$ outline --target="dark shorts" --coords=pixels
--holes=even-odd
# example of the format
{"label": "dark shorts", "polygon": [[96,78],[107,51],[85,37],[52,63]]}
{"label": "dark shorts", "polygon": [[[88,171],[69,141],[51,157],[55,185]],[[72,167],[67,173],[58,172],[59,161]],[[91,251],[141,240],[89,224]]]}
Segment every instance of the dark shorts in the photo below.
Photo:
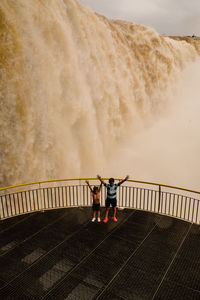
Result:
{"label": "dark shorts", "polygon": [[111,204],[113,208],[116,207],[117,200],[115,199],[117,198],[111,199],[107,198],[106,201],[106,208],[108,208],[110,207]]}
{"label": "dark shorts", "polygon": [[100,203],[98,204],[93,203],[93,210],[95,211],[99,211],[100,209]]}

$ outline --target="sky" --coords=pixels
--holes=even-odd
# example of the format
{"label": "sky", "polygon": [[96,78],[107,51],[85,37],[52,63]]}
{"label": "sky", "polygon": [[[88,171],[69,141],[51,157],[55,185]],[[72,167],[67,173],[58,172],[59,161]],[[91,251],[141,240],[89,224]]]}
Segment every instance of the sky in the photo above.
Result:
{"label": "sky", "polygon": [[144,25],[152,28],[156,30],[159,34],[164,35],[193,36],[191,35],[200,36],[200,0],[77,0],[82,4],[87,5],[92,11],[103,15],[111,19],[117,19],[129,21],[135,23]]}

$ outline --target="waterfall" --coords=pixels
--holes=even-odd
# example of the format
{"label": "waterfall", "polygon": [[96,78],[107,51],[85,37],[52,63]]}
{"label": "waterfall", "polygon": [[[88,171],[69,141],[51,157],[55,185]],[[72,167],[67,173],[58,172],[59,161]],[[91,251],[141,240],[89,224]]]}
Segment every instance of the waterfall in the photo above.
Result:
{"label": "waterfall", "polygon": [[[0,185],[7,185],[39,180],[93,176],[100,172],[102,176],[115,175],[120,177],[126,173],[133,172],[133,177],[138,176],[131,159],[137,148],[132,148],[139,140],[141,149],[141,140],[138,135],[148,131],[171,111],[174,104],[174,96],[184,71],[198,59],[198,48],[186,41],[177,41],[168,37],[162,37],[153,29],[137,24],[127,22],[110,20],[91,11],[74,0],[28,0],[0,0],[0,7],[0,154]],[[136,155],[139,171],[144,159]],[[148,147],[147,136],[144,145]]]}

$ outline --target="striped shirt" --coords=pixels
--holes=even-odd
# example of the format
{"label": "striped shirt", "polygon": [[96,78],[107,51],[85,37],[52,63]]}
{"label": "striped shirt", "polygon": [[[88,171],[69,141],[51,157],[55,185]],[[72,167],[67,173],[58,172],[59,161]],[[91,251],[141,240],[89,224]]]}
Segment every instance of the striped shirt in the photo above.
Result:
{"label": "striped shirt", "polygon": [[117,194],[117,189],[119,185],[118,183],[111,186],[110,184],[105,184],[105,186],[107,189],[107,198],[110,199],[115,199]]}

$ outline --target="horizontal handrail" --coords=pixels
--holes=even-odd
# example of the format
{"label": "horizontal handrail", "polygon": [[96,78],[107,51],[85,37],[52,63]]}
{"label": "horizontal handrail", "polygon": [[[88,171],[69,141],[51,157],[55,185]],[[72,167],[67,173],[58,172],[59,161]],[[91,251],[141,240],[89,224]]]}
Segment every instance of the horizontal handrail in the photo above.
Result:
{"label": "horizontal handrail", "polygon": [[[49,180],[39,181],[28,183],[19,184],[11,186],[2,187],[1,186],[0,191],[3,190],[17,187],[29,185],[44,183],[58,182],[61,181],[71,181],[88,180],[97,180],[97,178],[67,178],[63,179],[59,179]],[[153,185],[170,188],[186,191],[194,193],[200,194],[200,191],[199,191],[188,189],[181,187],[174,186],[158,183],[153,182],[149,182],[137,180],[128,179],[127,181],[132,182],[146,184]],[[119,181],[124,180],[121,178],[114,178],[114,179]],[[103,180],[109,180],[109,178],[104,178],[102,177]]]}
{"label": "horizontal handrail", "polygon": [[[3,219],[22,214],[27,213],[44,210],[76,206],[91,206],[92,204],[91,194],[84,180],[89,180],[98,185],[100,181],[96,178],[67,178],[69,179],[48,180],[28,183],[5,187],[0,188],[0,218]],[[198,224],[200,221],[200,192],[168,185],[156,183],[134,180],[127,180],[118,190],[118,207],[125,208],[139,209],[170,216]],[[106,190],[104,187],[101,196],[101,203],[103,206],[106,196]],[[123,179],[116,178],[115,180],[119,181]],[[104,180],[108,180],[108,178],[103,178]]]}

